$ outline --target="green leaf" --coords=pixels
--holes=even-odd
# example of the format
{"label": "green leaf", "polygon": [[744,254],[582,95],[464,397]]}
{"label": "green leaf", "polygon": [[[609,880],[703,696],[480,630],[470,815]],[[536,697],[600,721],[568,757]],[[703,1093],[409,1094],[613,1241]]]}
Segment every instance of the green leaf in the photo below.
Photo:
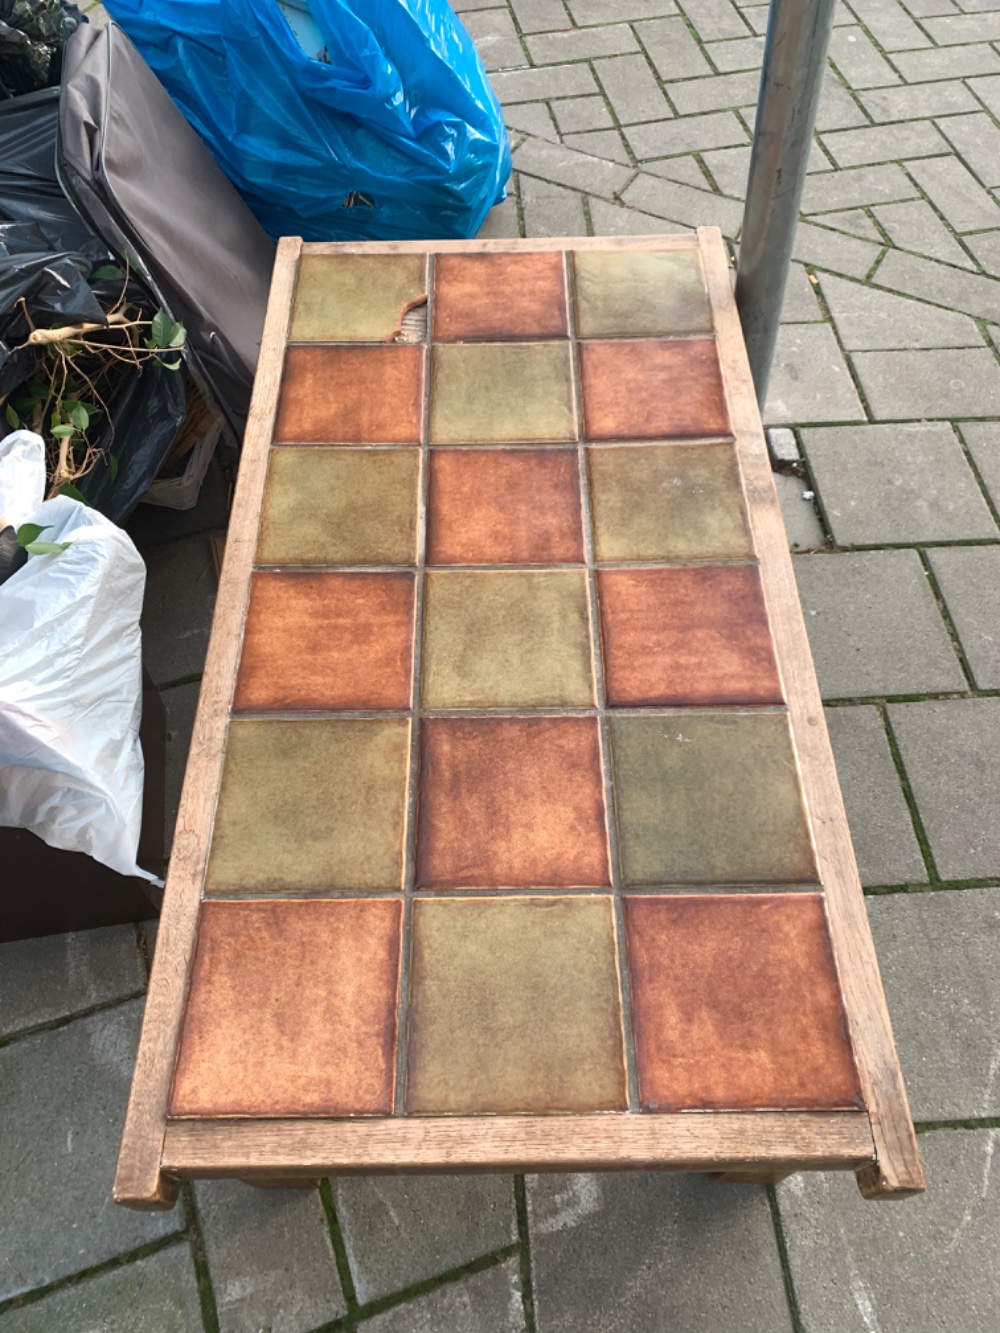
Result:
{"label": "green leaf", "polygon": [[81,502],[85,504],[89,504],[82,492],[71,483],[66,482],[60,488],[59,493]]}
{"label": "green leaf", "polygon": [[182,346],[186,340],[186,328],[181,322],[173,324],[169,341],[169,346],[173,348]]}
{"label": "green leaf", "polygon": [[25,549],[29,554],[34,555],[56,554],[64,551],[73,543],[69,542],[58,543],[34,541],[25,545]]}
{"label": "green leaf", "polygon": [[112,454],[108,454],[108,466],[110,471],[112,483],[116,480],[119,469],[119,465],[117,457]]}
{"label": "green leaf", "polygon": [[24,523],[18,529],[16,535],[17,542],[20,546],[27,547],[30,543],[34,542],[43,531],[48,530],[49,525],[39,525],[31,523]]}
{"label": "green leaf", "polygon": [[19,417],[13,406],[8,404],[5,410],[5,416],[8,423],[14,430],[19,429],[21,422]]}
{"label": "green leaf", "polygon": [[44,400],[48,395],[50,386],[44,383],[37,381],[27,381],[25,386],[29,392],[35,397]]}
{"label": "green leaf", "polygon": [[51,428],[51,433],[54,437],[61,438],[68,437],[74,435],[76,428],[72,425],[59,425]]}
{"label": "green leaf", "polygon": [[169,363],[156,356],[153,360],[154,364],[164,369],[171,371],[177,371],[182,368],[183,362],[179,359],[173,363]]}
{"label": "green leaf", "polygon": [[161,307],[152,320],[150,334],[151,342],[154,347],[169,347],[174,325],[172,320]]}
{"label": "green leaf", "polygon": [[75,403],[70,412],[70,418],[74,426],[80,430],[85,431],[89,425],[90,415],[88,411],[80,402]]}
{"label": "green leaf", "polygon": [[119,279],[125,276],[124,270],[113,264],[108,265],[104,265],[93,271],[90,276],[91,280],[98,280]]}

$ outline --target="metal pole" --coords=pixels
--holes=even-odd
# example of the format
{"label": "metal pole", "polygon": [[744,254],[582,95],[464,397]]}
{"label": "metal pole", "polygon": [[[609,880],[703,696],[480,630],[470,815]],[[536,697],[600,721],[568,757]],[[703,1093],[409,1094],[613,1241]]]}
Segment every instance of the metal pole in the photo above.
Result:
{"label": "metal pole", "polygon": [[736,298],[758,401],[763,408],[778,331],[778,326],[822,83],[836,0],[771,0],[737,269]]}

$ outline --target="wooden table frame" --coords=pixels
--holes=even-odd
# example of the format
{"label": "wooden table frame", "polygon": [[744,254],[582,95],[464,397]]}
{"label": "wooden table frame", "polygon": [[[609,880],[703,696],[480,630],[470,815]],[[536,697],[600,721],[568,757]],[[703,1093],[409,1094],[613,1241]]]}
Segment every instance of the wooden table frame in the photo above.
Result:
{"label": "wooden table frame", "polygon": [[713,227],[697,231],[714,316],[723,375],[781,677],[784,684],[831,933],[866,1110],[838,1112],[706,1112],[433,1118],[168,1120],[167,1103],[187,990],[253,561],[297,266],[301,253],[490,251],[691,247],[691,237],[594,238],[308,245],[289,237],[279,243],[259,364],[175,837],[142,1034],[114,1188],[115,1201],[136,1208],[170,1208],[183,1178],[236,1177],[262,1184],[308,1183],[328,1174],[639,1170],[709,1172],[724,1180],[772,1181],[799,1170],[853,1170],[866,1198],[898,1198],[924,1190],[924,1175],[894,1045],[863,898],[736,308],[722,235]]}

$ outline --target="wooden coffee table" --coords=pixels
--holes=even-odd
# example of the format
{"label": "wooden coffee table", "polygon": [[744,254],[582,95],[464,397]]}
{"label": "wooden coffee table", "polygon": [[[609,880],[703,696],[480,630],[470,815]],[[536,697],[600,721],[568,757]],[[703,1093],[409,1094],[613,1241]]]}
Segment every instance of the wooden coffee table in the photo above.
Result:
{"label": "wooden coffee table", "polygon": [[693,235],[648,238],[334,245],[281,242],[178,825],[114,1197],[130,1207],[169,1207],[183,1178],[227,1176],[285,1186],[336,1173],[659,1169],[708,1172],[729,1181],[772,1181],[800,1169],[852,1169],[867,1197],[902,1196],[925,1188],[720,238],[707,228]]}

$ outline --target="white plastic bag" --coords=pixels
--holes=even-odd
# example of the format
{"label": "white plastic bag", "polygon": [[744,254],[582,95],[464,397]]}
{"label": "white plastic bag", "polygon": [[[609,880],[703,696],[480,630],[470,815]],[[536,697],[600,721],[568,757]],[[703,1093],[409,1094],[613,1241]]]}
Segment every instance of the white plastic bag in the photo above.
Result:
{"label": "white plastic bag", "polygon": [[45,484],[43,443],[39,437],[20,430],[0,442],[0,513],[16,528],[26,521],[45,527],[39,541],[72,543],[61,553],[34,555],[0,587],[0,825],[28,828],[53,847],[84,852],[121,873],[156,879],[135,864],[142,814],[143,761],[138,732],[141,710],[141,641],[139,625],[146,569],[130,538],[103,515],[64,495],[40,504]]}

